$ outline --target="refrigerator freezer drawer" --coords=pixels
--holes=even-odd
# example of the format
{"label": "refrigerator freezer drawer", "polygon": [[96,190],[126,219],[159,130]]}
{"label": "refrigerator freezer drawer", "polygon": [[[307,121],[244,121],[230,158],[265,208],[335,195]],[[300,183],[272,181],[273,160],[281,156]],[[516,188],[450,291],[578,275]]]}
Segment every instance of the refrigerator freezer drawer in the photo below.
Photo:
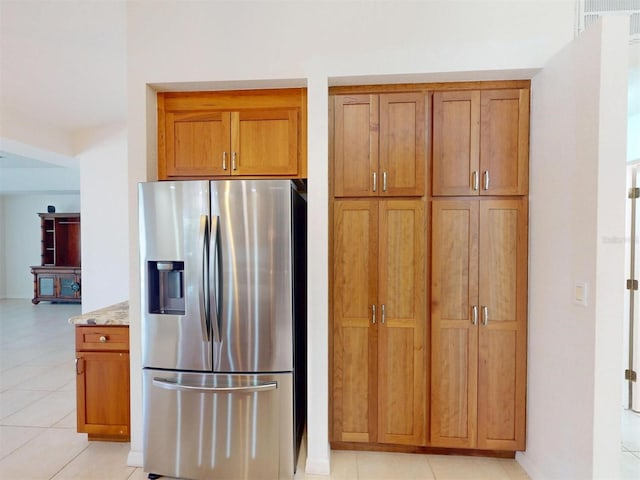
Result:
{"label": "refrigerator freezer drawer", "polygon": [[185,373],[148,369],[144,369],[143,393],[144,431],[144,468],[146,472],[181,478],[228,480],[292,479],[294,472],[293,398],[291,373],[246,375]]}

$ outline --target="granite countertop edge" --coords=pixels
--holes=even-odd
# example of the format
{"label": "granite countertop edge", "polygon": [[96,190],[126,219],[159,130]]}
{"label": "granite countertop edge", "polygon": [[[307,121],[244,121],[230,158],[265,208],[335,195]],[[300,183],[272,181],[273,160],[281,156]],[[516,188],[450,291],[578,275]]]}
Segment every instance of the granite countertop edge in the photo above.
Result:
{"label": "granite countertop edge", "polygon": [[73,316],[69,318],[69,323],[75,325],[84,325],[88,326],[95,325],[129,325],[129,301],[123,301],[109,306],[79,315]]}

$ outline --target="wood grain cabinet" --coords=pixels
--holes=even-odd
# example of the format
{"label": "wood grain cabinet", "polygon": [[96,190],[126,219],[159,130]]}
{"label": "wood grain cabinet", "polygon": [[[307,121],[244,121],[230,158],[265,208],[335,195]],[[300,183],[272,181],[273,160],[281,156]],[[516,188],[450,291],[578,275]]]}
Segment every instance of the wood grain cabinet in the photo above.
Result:
{"label": "wood grain cabinet", "polygon": [[400,93],[353,95],[335,95],[334,103],[334,196],[339,197],[398,196],[424,196],[425,148],[425,97],[423,93]]}
{"label": "wood grain cabinet", "polygon": [[501,450],[524,450],[525,442],[527,269],[527,201],[525,197],[514,199],[441,199],[433,201],[432,213],[431,324],[432,331],[431,394],[431,446]]}
{"label": "wood grain cabinet", "polygon": [[129,441],[130,437],[129,338],[129,326],[85,326],[77,325],[76,330],[76,369],[77,415],[77,432],[87,433],[89,440],[116,441]]}
{"label": "wood grain cabinet", "polygon": [[37,266],[31,266],[31,272],[34,277],[34,292],[32,303],[37,304],[41,301],[76,303],[81,303],[81,222],[79,213],[39,213],[41,228],[41,264]]}
{"label": "wood grain cabinet", "polygon": [[285,89],[279,90],[219,92],[158,93],[158,179],[246,177],[264,176],[286,178],[306,178],[306,89]]}
{"label": "wood grain cabinet", "polygon": [[424,204],[422,200],[395,199],[361,200],[334,201],[333,212],[333,271],[332,290],[333,300],[332,355],[332,421],[331,436],[333,442],[385,443],[419,445],[425,442],[425,405],[426,371],[424,345],[425,311],[425,277]]}
{"label": "wood grain cabinet", "polygon": [[432,187],[434,196],[489,195],[526,195],[528,191],[529,94],[529,89],[515,89],[440,91],[433,93]]}

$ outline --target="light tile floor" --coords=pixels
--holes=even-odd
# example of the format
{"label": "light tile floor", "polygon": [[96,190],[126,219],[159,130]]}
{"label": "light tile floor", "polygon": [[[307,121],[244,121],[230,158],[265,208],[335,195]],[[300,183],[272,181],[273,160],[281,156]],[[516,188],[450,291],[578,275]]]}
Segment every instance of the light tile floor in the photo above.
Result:
{"label": "light tile floor", "polygon": [[[88,442],[85,434],[76,434],[75,407],[74,334],[67,317],[80,314],[80,306],[42,303],[35,307],[27,300],[0,300],[0,480],[68,480],[72,479],[145,480],[148,476],[141,468],[127,467],[126,461],[129,450],[129,443]],[[413,480],[426,479],[523,480],[529,478],[514,460],[473,457],[337,451],[331,453],[332,472],[330,477],[304,474],[304,450],[300,456],[297,480]],[[621,455],[623,478],[640,479],[640,416],[626,411],[623,415],[623,444]]]}

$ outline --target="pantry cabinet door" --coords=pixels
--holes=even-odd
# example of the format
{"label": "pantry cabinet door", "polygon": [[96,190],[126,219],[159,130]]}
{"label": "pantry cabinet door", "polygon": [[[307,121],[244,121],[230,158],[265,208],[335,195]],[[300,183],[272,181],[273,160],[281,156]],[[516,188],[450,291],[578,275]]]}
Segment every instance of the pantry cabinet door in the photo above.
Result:
{"label": "pantry cabinet door", "polygon": [[481,92],[481,118],[480,155],[481,187],[480,191],[482,195],[528,195],[529,110],[529,89],[506,89],[504,90],[489,90]]}
{"label": "pantry cabinet door", "polygon": [[377,294],[378,208],[376,200],[335,201],[333,211],[333,254],[332,299],[333,303],[332,348],[332,441],[375,443],[377,437],[377,364],[377,324],[375,308]]}
{"label": "pantry cabinet door", "polygon": [[339,95],[334,98],[334,196],[339,197],[358,197],[377,196],[381,179],[378,178],[378,137],[379,133],[378,116],[378,95]]}
{"label": "pantry cabinet door", "polygon": [[378,169],[379,183],[378,188],[380,196],[424,196],[425,172],[425,98],[423,93],[380,94],[380,132],[379,165]]}
{"label": "pantry cabinet door", "polygon": [[440,196],[478,195],[480,186],[479,155],[480,129],[480,91],[464,91],[434,92],[433,97],[433,142],[432,165],[432,181],[433,195]]}
{"label": "pantry cabinet door", "polygon": [[378,299],[380,311],[378,327],[379,342],[378,359],[378,442],[383,443],[421,445],[425,443],[425,416],[426,364],[424,341],[426,320],[425,315],[425,237],[424,204],[422,200],[380,200],[379,294]]}
{"label": "pantry cabinet door", "polygon": [[516,199],[480,201],[480,235],[479,300],[481,311],[479,334],[478,396],[478,448],[501,450],[524,450],[525,440],[526,353],[527,277],[527,202],[525,198]]}
{"label": "pantry cabinet door", "polygon": [[431,446],[462,448],[475,448],[477,428],[477,373],[478,369],[477,352],[478,318],[478,200],[434,200],[432,205],[431,328],[432,357],[431,368]]}

